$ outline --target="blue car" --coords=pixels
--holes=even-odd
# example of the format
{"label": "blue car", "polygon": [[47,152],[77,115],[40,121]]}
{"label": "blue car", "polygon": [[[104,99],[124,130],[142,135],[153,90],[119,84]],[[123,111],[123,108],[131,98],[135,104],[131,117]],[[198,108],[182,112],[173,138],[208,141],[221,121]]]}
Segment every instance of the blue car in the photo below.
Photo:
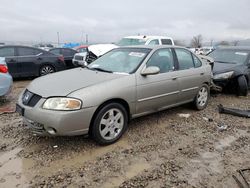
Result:
{"label": "blue car", "polygon": [[7,65],[5,61],[5,58],[1,58],[0,56],[0,97],[5,95],[9,93],[11,89],[13,83],[12,76],[9,74]]}

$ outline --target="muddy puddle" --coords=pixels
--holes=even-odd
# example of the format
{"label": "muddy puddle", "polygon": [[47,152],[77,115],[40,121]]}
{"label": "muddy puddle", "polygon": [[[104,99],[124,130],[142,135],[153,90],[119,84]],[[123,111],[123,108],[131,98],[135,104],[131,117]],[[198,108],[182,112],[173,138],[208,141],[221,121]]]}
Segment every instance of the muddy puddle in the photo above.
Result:
{"label": "muddy puddle", "polygon": [[[63,169],[65,169],[77,167],[81,166],[83,164],[88,161],[95,160],[95,159],[104,155],[107,153],[111,152],[118,149],[118,148],[123,149],[128,149],[131,147],[126,139],[122,139],[116,143],[112,145],[106,146],[99,146],[96,148],[90,149],[82,153],[72,154],[62,159],[53,161],[48,167],[43,167],[37,170],[40,175],[47,176],[48,176],[59,171],[63,171]],[[50,174],[47,173],[50,172]]]}
{"label": "muddy puddle", "polygon": [[22,159],[18,157],[18,153],[23,150],[21,149],[23,148],[15,148],[15,149],[5,153],[4,154],[0,153],[0,187],[27,187],[30,176],[33,173],[29,170],[33,167],[33,161],[28,159]]}
{"label": "muddy puddle", "polygon": [[134,162],[130,165],[124,169],[124,171],[122,175],[113,177],[109,179],[108,180],[108,181],[101,186],[104,188],[119,187],[125,180],[130,179],[136,176],[141,173],[145,170],[149,169],[150,168],[150,164],[145,161],[147,160],[143,159],[141,159]]}

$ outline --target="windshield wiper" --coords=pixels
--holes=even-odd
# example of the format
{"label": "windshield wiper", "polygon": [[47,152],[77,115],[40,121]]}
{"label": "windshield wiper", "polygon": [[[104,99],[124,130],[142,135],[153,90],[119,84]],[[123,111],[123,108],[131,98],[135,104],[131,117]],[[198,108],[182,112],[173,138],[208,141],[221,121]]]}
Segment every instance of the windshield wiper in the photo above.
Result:
{"label": "windshield wiper", "polygon": [[88,67],[88,69],[93,70],[104,72],[110,73],[114,73],[111,71],[100,68],[97,67],[93,68]]}
{"label": "windshield wiper", "polygon": [[236,64],[238,63],[232,62],[219,61],[215,60],[215,62],[220,63],[225,63],[232,64]]}

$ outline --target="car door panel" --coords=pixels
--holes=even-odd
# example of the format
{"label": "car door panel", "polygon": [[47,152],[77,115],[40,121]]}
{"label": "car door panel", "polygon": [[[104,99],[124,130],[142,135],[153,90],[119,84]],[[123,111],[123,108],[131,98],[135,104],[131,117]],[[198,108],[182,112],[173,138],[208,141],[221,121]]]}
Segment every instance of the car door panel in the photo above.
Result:
{"label": "car door panel", "polygon": [[136,110],[138,114],[141,113],[149,112],[153,111],[157,111],[162,108],[169,106],[177,102],[179,91],[178,82],[176,78],[177,78],[177,73],[175,72],[167,72],[169,73],[157,74],[159,75],[143,76],[139,75],[137,78],[137,108]]}
{"label": "car door panel", "polygon": [[37,55],[36,54],[36,53],[39,54],[39,53],[36,49],[23,47],[19,47],[17,48],[18,56],[18,62],[21,66],[21,68],[20,73],[24,76],[37,76],[38,71],[37,70],[37,62],[38,62],[40,57]]}
{"label": "car door panel", "polygon": [[193,100],[197,93],[199,88],[205,80],[204,74],[206,73],[205,69],[201,66],[202,64],[196,56],[195,58],[196,62],[191,52],[185,49],[180,48],[176,48],[175,51],[176,58],[178,63],[178,71],[179,76],[178,80],[180,89],[179,101],[181,102],[185,102]]}

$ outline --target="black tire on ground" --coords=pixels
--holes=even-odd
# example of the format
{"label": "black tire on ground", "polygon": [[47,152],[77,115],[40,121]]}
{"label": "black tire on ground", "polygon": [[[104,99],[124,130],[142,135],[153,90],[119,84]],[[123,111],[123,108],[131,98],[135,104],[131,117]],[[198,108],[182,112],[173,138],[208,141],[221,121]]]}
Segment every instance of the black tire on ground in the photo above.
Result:
{"label": "black tire on ground", "polygon": [[248,84],[246,79],[245,76],[241,75],[243,76],[238,77],[238,84],[237,95],[240,96],[247,96],[248,94]]}
{"label": "black tire on ground", "polygon": [[207,84],[203,84],[199,89],[199,90],[193,102],[195,109],[200,110],[202,110],[206,108],[208,104],[208,101],[210,97],[210,90]]}
{"label": "black tire on ground", "polygon": [[49,65],[44,65],[40,68],[39,73],[39,75],[42,76],[53,73],[55,72],[55,68],[53,66]]}
{"label": "black tire on ground", "polygon": [[[123,105],[122,105],[118,103],[109,103],[103,107],[98,111],[96,116],[94,118],[90,133],[91,133],[91,136],[98,144],[103,145],[108,145],[113,143],[117,141],[123,134],[126,131],[128,122],[128,115],[126,110]],[[115,121],[116,122],[120,123],[117,121],[119,120],[121,125],[119,130],[115,125]],[[115,120],[118,114],[122,117],[121,118],[116,120]],[[116,132],[116,136],[112,137],[112,131],[115,135]],[[106,134],[105,135],[106,130],[111,130]],[[111,115],[110,117],[110,111],[112,115],[112,110],[113,112],[113,116]],[[105,124],[101,123],[102,121],[103,119]]]}

